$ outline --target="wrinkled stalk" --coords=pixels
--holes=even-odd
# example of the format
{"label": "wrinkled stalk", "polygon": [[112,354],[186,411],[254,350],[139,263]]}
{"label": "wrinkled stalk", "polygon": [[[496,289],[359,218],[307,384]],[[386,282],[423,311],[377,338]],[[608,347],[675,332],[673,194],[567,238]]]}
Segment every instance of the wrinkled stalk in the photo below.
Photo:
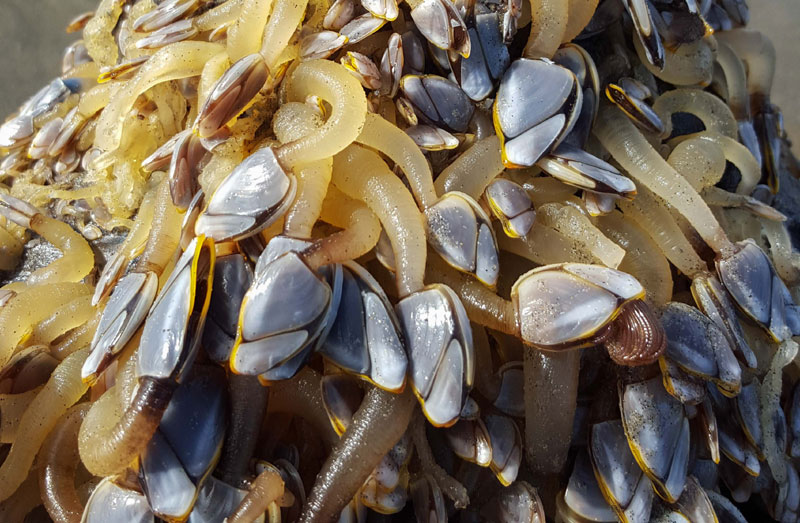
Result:
{"label": "wrinkled stalk", "polygon": [[79,523],[84,507],[78,495],[75,485],[75,474],[79,463],[78,442],[78,432],[81,424],[90,406],[88,402],[74,407],[64,415],[44,444],[39,454],[39,458],[41,463],[38,469],[39,477],[39,485],[45,507],[52,520],[57,523]]}
{"label": "wrinkled stalk", "polygon": [[410,421],[417,402],[409,388],[399,395],[373,387],[366,395],[351,424],[333,449],[318,475],[299,520],[300,523],[322,523],[336,521],[342,509],[353,497],[368,476],[388,451],[397,443],[404,433]]}
{"label": "wrinkled stalk", "polygon": [[523,370],[524,374],[525,430],[525,446],[528,465],[534,475],[543,476],[558,474],[564,467],[571,442],[577,397],[580,362],[580,351],[574,350],[547,352],[528,347],[524,351]]}
{"label": "wrinkled stalk", "polygon": [[119,473],[141,454],[157,429],[174,391],[176,384],[145,378],[140,381],[139,387],[130,405],[121,412],[115,391],[111,388],[93,405],[82,425],[79,436],[79,444],[81,459],[88,470],[97,476],[107,476]]}
{"label": "wrinkled stalk", "polygon": [[229,423],[219,463],[215,472],[216,476],[227,484],[241,487],[248,473],[250,459],[254,455],[263,417],[266,411],[269,394],[269,390],[261,385],[256,376],[237,375],[232,373],[229,377],[229,400],[230,406]]}

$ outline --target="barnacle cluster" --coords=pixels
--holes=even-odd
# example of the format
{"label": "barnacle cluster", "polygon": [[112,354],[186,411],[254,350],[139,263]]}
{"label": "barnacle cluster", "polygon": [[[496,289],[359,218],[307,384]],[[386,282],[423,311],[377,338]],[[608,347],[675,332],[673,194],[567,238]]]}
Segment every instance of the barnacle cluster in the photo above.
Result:
{"label": "barnacle cluster", "polygon": [[62,74],[27,101],[0,129],[0,520],[73,522],[418,521],[520,522],[797,520],[800,513],[800,384],[795,336],[800,334],[800,260],[792,245],[800,194],[777,108],[769,100],[776,56],[767,36],[744,28],[749,13],[742,0],[104,0],[94,12],[77,17],[67,29],[83,36],[65,51]]}

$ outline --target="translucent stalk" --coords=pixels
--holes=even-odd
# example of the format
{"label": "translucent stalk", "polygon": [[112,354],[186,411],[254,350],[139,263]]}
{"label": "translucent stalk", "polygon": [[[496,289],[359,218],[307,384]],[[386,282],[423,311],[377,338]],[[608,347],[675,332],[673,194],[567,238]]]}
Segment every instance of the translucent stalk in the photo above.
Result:
{"label": "translucent stalk", "polygon": [[422,216],[408,190],[399,178],[393,174],[377,154],[357,146],[351,146],[334,158],[333,183],[348,196],[364,201],[378,217],[389,237],[395,256],[397,271],[397,284],[400,295],[404,296],[423,288],[426,257],[426,238]]}
{"label": "translucent stalk", "polygon": [[87,469],[94,475],[105,476],[121,473],[145,448],[158,426],[174,390],[174,384],[166,383],[151,379],[142,379],[132,402],[123,411],[120,407],[114,386],[108,390],[92,407],[81,426],[79,437],[79,446],[81,458]]}
{"label": "translucent stalk", "polygon": [[562,202],[567,200],[574,195],[577,189],[564,183],[557,179],[550,176],[545,176],[531,177],[531,174],[524,169],[510,171],[506,176],[513,181],[521,185],[531,199],[535,207],[552,202]]}
{"label": "translucent stalk", "polygon": [[529,38],[523,51],[524,58],[551,58],[562,42],[563,42],[568,23],[570,2],[562,0],[530,0],[531,12],[531,25]]}
{"label": "translucent stalk", "polygon": [[710,84],[713,76],[714,52],[709,40],[712,36],[704,38],[692,43],[679,45],[674,51],[665,47],[664,68],[660,70],[648,61],[643,47],[638,37],[634,34],[632,38],[634,47],[642,63],[648,71],[661,80],[679,86],[691,86],[695,85],[706,86]]}
{"label": "translucent stalk", "polygon": [[686,218],[711,248],[724,257],[733,253],[734,248],[708,207],[699,195],[684,178],[679,175],[653,148],[625,115],[619,109],[607,106],[602,109],[594,130],[601,143],[621,166],[641,185],[646,187],[671,205]]}
{"label": "translucent stalk", "polygon": [[728,96],[727,102],[731,109],[734,116],[737,120],[750,120],[751,116],[749,99],[747,91],[747,79],[745,66],[730,46],[722,39],[717,38],[717,53],[716,60],[720,65],[724,73],[727,86]]}
{"label": "translucent stalk", "polygon": [[539,265],[545,265],[555,263],[571,262],[582,263],[601,263],[583,245],[566,237],[554,229],[535,222],[532,228],[525,237],[515,239],[509,237],[498,230],[496,236],[500,248],[529,260]]}
{"label": "translucent stalk", "polygon": [[93,337],[100,319],[99,309],[97,309],[95,314],[85,323],[68,332],[51,343],[50,353],[57,359],[62,360],[71,354],[89,345]]}
{"label": "translucent stalk", "polygon": [[437,463],[427,438],[426,429],[427,424],[423,416],[419,413],[411,426],[410,431],[416,454],[421,464],[423,471],[431,475],[436,484],[441,488],[442,492],[450,498],[457,509],[461,509],[465,508],[469,505],[470,501],[466,488],[458,481],[449,474]]}
{"label": "translucent stalk", "polygon": [[619,205],[626,217],[630,218],[648,233],[667,259],[685,275],[691,278],[708,270],[707,265],[699,256],[686,238],[669,211],[664,205],[662,201],[658,201],[649,191],[640,190],[636,198],[632,201],[620,201]]}
{"label": "translucent stalk", "polygon": [[725,156],[721,148],[717,145],[694,137],[678,143],[670,154],[667,160],[670,165],[688,181],[696,191],[700,193],[706,188],[714,185],[722,178],[725,168]]}
{"label": "translucent stalk", "polygon": [[599,260],[608,267],[617,268],[625,255],[625,250],[604,235],[589,219],[576,208],[566,204],[554,203],[548,203],[537,208],[536,220],[543,225],[553,228],[566,238],[577,244],[582,245],[587,257],[592,257]]}
{"label": "translucent stalk", "polygon": [[422,209],[426,209],[435,203],[437,196],[434,187],[430,165],[420,149],[408,135],[396,126],[377,115],[368,113],[362,131],[356,141],[362,144],[372,148],[385,155],[402,169],[408,180],[415,198]]}
{"label": "translucent stalk", "polygon": [[341,65],[325,60],[315,60],[302,63],[293,73],[287,92],[288,99],[296,101],[304,101],[308,95],[317,95],[331,105],[331,114],[319,130],[280,147],[277,152],[278,158],[285,166],[290,167],[298,163],[308,163],[332,156],[341,151],[356,139],[364,125],[367,109],[366,97],[360,83]]}
{"label": "translucent stalk", "polygon": [[579,35],[582,30],[587,26],[593,15],[598,5],[598,0],[569,0],[569,15],[566,28],[562,39],[562,43],[570,42]]}
{"label": "translucent stalk", "polygon": [[[285,216],[284,234],[300,238],[309,238],[314,225],[319,217],[326,195],[330,190],[330,182],[332,174],[332,158],[328,157],[309,163],[298,164],[293,170],[297,180],[297,193],[294,203]],[[277,137],[283,143],[295,141],[314,132],[323,125],[318,113],[310,104],[290,101],[277,110],[273,122],[273,127]]]}
{"label": "translucent stalk", "polygon": [[800,269],[798,266],[798,255],[793,249],[791,239],[783,223],[777,221],[765,220],[760,220],[765,234],[769,243],[771,257],[776,270],[780,276],[788,285],[793,286],[800,282]]}
{"label": "translucent stalk", "polygon": [[[201,74],[199,84],[197,90],[197,107],[202,107],[211,91],[216,83],[232,64],[227,53],[221,52],[206,62]],[[230,47],[231,41],[231,36],[228,36],[228,44]]]}
{"label": "translucent stalk", "polygon": [[123,5],[117,0],[101,0],[92,18],[86,25],[84,32],[84,41],[90,56],[94,62],[101,66],[112,66],[116,64],[118,59],[118,47],[114,37],[113,30],[116,25],[121,14]]}
{"label": "translucent stalk", "polygon": [[299,416],[306,420],[315,430],[317,435],[328,447],[332,447],[339,441],[339,437],[333,429],[323,403],[321,393],[321,375],[306,365],[291,379],[279,382],[269,387],[270,394],[268,411],[270,414],[281,413]]}
{"label": "translucent stalk", "polygon": [[239,505],[231,515],[226,519],[227,523],[246,523],[254,521],[266,512],[270,504],[280,499],[284,491],[284,482],[279,473],[274,469],[267,469],[258,476],[252,483],[250,490]]}
{"label": "translucent stalk", "polygon": [[41,214],[36,214],[30,220],[30,228],[62,252],[62,256],[45,266],[35,271],[23,282],[12,283],[3,287],[5,289],[19,291],[27,287],[38,285],[81,281],[94,268],[94,253],[84,237],[62,221],[47,217]]}
{"label": "translucent stalk", "polygon": [[301,238],[310,238],[313,227],[321,213],[326,195],[330,190],[329,186],[332,175],[332,158],[326,158],[315,162],[301,166],[294,171],[297,178],[297,195],[295,201],[285,217],[284,228],[284,234]]}
{"label": "translucent stalk", "polygon": [[329,455],[317,477],[298,521],[302,523],[336,521],[342,509],[353,497],[383,457],[399,440],[405,432],[417,403],[409,388],[399,395],[374,387],[367,393],[350,425]]}
{"label": "translucent stalk", "polygon": [[88,354],[88,347],[68,357],[56,367],[51,377],[27,409],[18,426],[18,434],[24,434],[25,438],[17,438],[12,445],[7,457],[0,468],[0,500],[8,499],[23,482],[44,440],[67,409],[80,399],[89,387],[80,379],[80,369]]}
{"label": "translucent stalk", "polygon": [[635,277],[647,291],[645,301],[656,307],[666,304],[672,298],[673,281],[669,264],[662,252],[650,236],[631,220],[627,220],[618,210],[597,218],[597,227],[608,237],[625,250],[625,256],[620,264],[618,269]]}
{"label": "translucent stalk", "polygon": [[308,0],[284,0],[276,3],[274,7],[264,30],[260,51],[269,69],[274,70],[279,57],[302,22]]}
{"label": "translucent stalk", "polygon": [[165,176],[160,184],[154,205],[152,223],[144,250],[131,269],[132,271],[141,272],[152,271],[160,276],[172,258],[179,244],[182,217],[173,203],[171,198],[168,180]]}
{"label": "translucent stalk", "polygon": [[449,165],[437,178],[434,184],[438,193],[442,194],[452,191],[458,191],[466,193],[476,199],[480,198],[489,183],[505,169],[501,159],[499,139],[496,135],[492,135],[474,144]]}
{"label": "translucent stalk", "polygon": [[749,149],[735,139],[716,132],[704,131],[703,132],[682,136],[675,139],[675,143],[682,143],[683,140],[693,140],[697,139],[712,144],[712,143],[721,148],[725,159],[735,165],[739,170],[741,174],[741,180],[736,189],[737,194],[749,195],[761,179],[761,167]]}
{"label": "translucent stalk", "polygon": [[[717,39],[730,47],[746,65],[747,71],[747,89],[754,102],[761,103],[769,96],[774,78],[776,58],[774,46],[769,38],[762,33],[756,31],[741,29],[737,29],[729,31],[716,33]],[[758,111],[761,107],[757,106],[753,110]]]}
{"label": "translucent stalk", "polygon": [[80,425],[89,409],[89,403],[84,403],[69,410],[60,420],[45,442],[40,453],[40,464],[38,469],[39,485],[45,507],[48,513],[55,523],[79,523],[85,507],[79,498],[75,484],[75,474],[80,462],[77,442]]}
{"label": "translucent stalk", "polygon": [[95,313],[95,309],[91,305],[91,296],[85,295],[74,299],[64,306],[59,308],[52,312],[50,316],[39,323],[34,327],[32,335],[32,342],[42,344],[49,345],[54,339],[70,330],[83,324],[89,320]]}
{"label": "translucent stalk", "polygon": [[[377,244],[381,230],[380,222],[376,216],[367,206],[360,202],[355,202],[356,204],[349,207],[344,229],[318,240],[302,253],[310,267],[315,268],[334,263],[340,263],[355,259],[367,253]],[[344,211],[340,207],[339,212]]]}
{"label": "translucent stalk", "polygon": [[135,76],[113,95],[100,116],[96,129],[95,146],[107,152],[116,150],[121,142],[124,119],[133,106],[138,96],[159,83],[200,75],[206,62],[223,50],[221,45],[213,43],[197,41],[185,41],[175,43],[159,50],[139,69]]}
{"label": "translucent stalk", "polygon": [[720,133],[733,139],[738,138],[738,125],[731,110],[726,103],[711,93],[698,89],[685,88],[667,91],[656,99],[653,108],[661,119],[665,126],[665,136],[671,135],[672,129],[672,115],[678,113],[690,113],[702,121],[707,131]]}
{"label": "translucent stalk", "polygon": [[4,394],[0,395],[0,443],[13,443],[16,438],[19,424],[21,418],[41,389],[41,387],[36,388],[22,393],[12,394]]}
{"label": "translucent stalk", "polygon": [[232,63],[248,55],[258,52],[261,48],[264,31],[274,0],[246,0],[242,4],[235,22],[229,30],[227,38],[227,53]]}
{"label": "translucent stalk", "polygon": [[233,22],[239,14],[246,0],[227,0],[220,5],[194,18],[194,26],[201,32],[210,31]]}
{"label": "translucent stalk", "polygon": [[80,283],[54,283],[34,286],[21,292],[0,309],[0,356],[0,367],[4,366],[12,356],[16,347],[28,336],[32,333],[34,327],[47,318],[57,309],[65,306],[78,297],[88,295],[92,290],[90,286]]}
{"label": "translucent stalk", "polygon": [[7,271],[13,270],[19,262],[23,249],[22,243],[21,243],[10,233],[4,227],[0,226],[0,270]]}
{"label": "translucent stalk", "polygon": [[471,322],[514,336],[519,336],[519,328],[515,309],[512,302],[501,297],[481,283],[463,273],[457,271],[448,265],[438,256],[431,256],[428,271],[429,280],[443,283],[451,288],[459,296]]}
{"label": "translucent stalk", "polygon": [[79,102],[77,106],[77,114],[85,119],[92,116],[105,107],[109,102],[113,94],[120,88],[120,84],[110,83],[104,83],[93,87],[82,94]]}

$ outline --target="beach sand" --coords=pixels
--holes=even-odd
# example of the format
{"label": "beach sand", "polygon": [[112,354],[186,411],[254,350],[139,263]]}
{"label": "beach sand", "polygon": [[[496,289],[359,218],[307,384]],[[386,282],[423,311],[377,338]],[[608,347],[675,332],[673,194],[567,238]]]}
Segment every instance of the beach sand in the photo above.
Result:
{"label": "beach sand", "polygon": [[[67,35],[64,31],[65,24],[77,14],[95,8],[99,0],[0,0],[4,10],[0,18],[0,65],[4,68],[0,78],[0,118],[10,113],[49,79],[55,77],[60,71],[60,65],[63,48],[71,42],[80,38],[79,34]],[[796,94],[800,85],[800,0],[749,0],[751,11],[751,21],[749,27],[763,31],[771,37],[777,50],[777,67],[772,100],[782,108],[788,135],[796,143],[800,142],[800,97]],[[800,155],[800,146],[795,145],[794,152]]]}
{"label": "beach sand", "polygon": [[63,51],[66,46],[82,37],[80,33],[66,34],[64,27],[75,15],[95,9],[100,0],[0,0],[2,11],[0,18],[0,65],[2,71],[0,81],[0,119],[17,109],[20,104],[50,80],[60,74]]}
{"label": "beach sand", "polygon": [[761,31],[770,37],[775,46],[777,57],[776,72],[773,86],[772,101],[780,107],[782,111],[788,136],[794,144],[792,149],[795,155],[800,155],[800,106],[798,91],[800,84],[800,0],[748,0],[751,11],[751,19],[748,27]]}

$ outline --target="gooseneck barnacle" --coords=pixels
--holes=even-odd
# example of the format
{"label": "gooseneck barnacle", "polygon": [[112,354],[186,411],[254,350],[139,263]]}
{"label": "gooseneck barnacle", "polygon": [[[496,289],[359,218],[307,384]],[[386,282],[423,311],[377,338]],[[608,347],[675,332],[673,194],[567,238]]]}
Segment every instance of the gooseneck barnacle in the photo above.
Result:
{"label": "gooseneck barnacle", "polygon": [[744,0],[526,0],[455,2],[448,0],[175,0],[126,2],[102,0],[96,11],[75,18],[67,29],[84,33],[65,53],[61,75],[36,93],[0,126],[0,451],[0,520],[21,521],[39,505],[58,523],[125,521],[368,521],[373,511],[392,521],[611,521],[796,519],[800,516],[800,384],[795,362],[800,324],[800,260],[793,248],[799,186],[789,167],[779,109],[770,102],[776,52],[766,35],[745,29],[749,13]]}

